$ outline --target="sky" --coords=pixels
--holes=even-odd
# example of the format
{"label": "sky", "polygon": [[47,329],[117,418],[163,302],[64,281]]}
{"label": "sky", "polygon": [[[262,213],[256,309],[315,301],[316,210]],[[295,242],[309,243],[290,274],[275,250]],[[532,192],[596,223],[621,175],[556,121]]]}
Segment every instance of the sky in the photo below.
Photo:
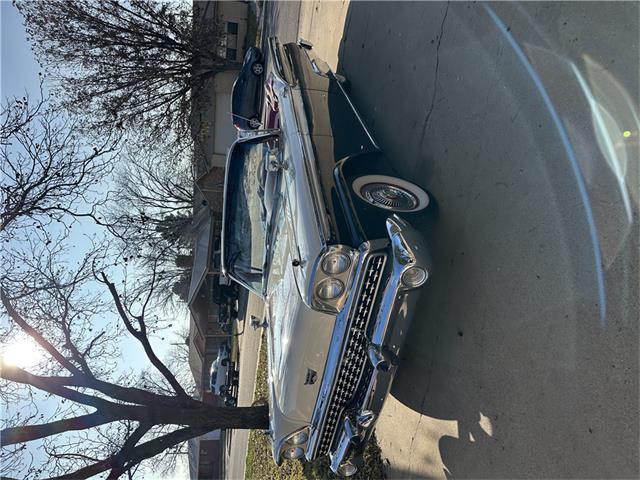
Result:
{"label": "sky", "polygon": [[[23,96],[26,90],[36,96],[39,88],[39,76],[40,68],[32,53],[31,48],[26,39],[26,35],[21,16],[10,0],[0,0],[0,94],[3,100],[8,97],[17,96]],[[85,223],[77,234],[86,234],[90,235],[99,231],[93,225]],[[184,319],[182,314],[174,324],[188,325],[188,319]],[[153,346],[161,351],[157,352],[162,358],[162,352],[166,346],[163,342]],[[130,352],[135,355],[134,360],[142,361],[147,357]],[[81,243],[83,238],[78,238],[76,242]]]}
{"label": "sky", "polygon": [[[21,16],[9,0],[0,0],[0,97],[3,102],[8,97],[23,96],[27,90],[35,97],[39,94],[39,75],[40,68],[32,53],[31,48],[27,40]],[[124,361],[124,366],[139,365],[148,365],[147,359],[138,343],[130,337],[122,347],[126,354]],[[165,336],[168,342],[151,341],[159,357],[163,358],[170,345],[169,341],[176,341],[168,331]],[[189,470],[181,460],[175,473],[176,478],[186,478]],[[179,314],[179,319],[174,320],[174,325],[179,326],[189,322],[183,314]],[[83,225],[81,233],[93,233],[96,229],[91,225]],[[47,406],[42,405],[47,412],[54,406]]]}
{"label": "sky", "polygon": [[38,75],[39,67],[31,52],[22,23],[22,18],[10,1],[6,0],[0,0],[0,32],[1,54],[0,91],[3,99],[9,96],[23,96],[25,89],[34,92],[38,92],[39,80]]}

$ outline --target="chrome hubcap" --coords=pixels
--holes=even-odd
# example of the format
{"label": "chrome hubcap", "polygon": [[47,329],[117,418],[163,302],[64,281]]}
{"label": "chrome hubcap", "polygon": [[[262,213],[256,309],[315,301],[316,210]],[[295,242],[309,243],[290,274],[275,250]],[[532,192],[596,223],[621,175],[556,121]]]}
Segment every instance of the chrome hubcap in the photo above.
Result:
{"label": "chrome hubcap", "polygon": [[254,73],[258,75],[262,74],[263,72],[263,66],[260,64],[254,64],[252,67]]}
{"label": "chrome hubcap", "polygon": [[417,197],[411,192],[400,187],[394,185],[383,183],[370,183],[361,187],[361,195],[374,205],[391,210],[397,210],[410,211],[417,207],[419,202]]}

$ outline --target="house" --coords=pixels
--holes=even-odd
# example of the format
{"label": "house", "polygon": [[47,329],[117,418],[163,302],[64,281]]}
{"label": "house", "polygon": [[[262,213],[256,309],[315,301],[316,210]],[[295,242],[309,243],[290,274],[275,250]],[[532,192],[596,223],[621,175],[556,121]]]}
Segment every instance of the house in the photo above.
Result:
{"label": "house", "polygon": [[[212,301],[213,293],[220,279],[219,272],[214,261],[215,256],[213,236],[216,230],[216,213],[202,205],[194,216],[195,238],[191,279],[188,296],[188,306],[190,311],[189,350],[189,366],[195,381],[198,395],[204,402],[214,405],[222,405],[221,397],[210,391],[210,381],[209,374],[211,365],[216,358],[220,344],[229,340],[229,334],[223,331],[218,323],[218,305]],[[188,441],[188,449],[190,476],[191,480],[203,480],[223,478],[222,460],[225,441],[225,433],[217,430]]]}
{"label": "house", "polygon": [[[225,433],[219,430],[215,430],[195,438],[188,440],[187,445],[190,479],[193,480],[200,480],[219,479],[224,478],[224,474],[222,466],[222,460],[224,452],[225,438]],[[204,392],[200,398],[206,403],[215,403],[217,396],[213,395],[209,392]]]}
{"label": "house", "polygon": [[[223,197],[224,168],[227,152],[238,136],[230,115],[231,95],[233,84],[239,72],[246,49],[249,8],[247,3],[240,1],[193,1],[194,17],[219,24],[222,34],[215,39],[219,56],[228,60],[229,69],[217,73],[205,83],[204,94],[194,101],[191,114],[191,134],[195,144],[193,171],[195,179],[194,192],[193,228],[194,232],[193,263],[187,301],[190,312],[189,353],[189,365],[200,396],[205,402],[220,405],[222,400],[210,391],[209,370],[217,355],[220,344],[229,340],[229,334],[223,331],[218,322],[219,308],[217,303],[213,301],[216,292],[225,281],[220,275],[216,243],[220,237]],[[210,479],[223,477],[224,432],[215,431],[188,441],[190,479]],[[246,291],[242,296],[246,301]]]}
{"label": "house", "polygon": [[213,301],[216,290],[220,288],[220,272],[214,261],[215,257],[213,249],[215,231],[220,229],[217,225],[216,215],[207,208],[200,208],[194,219],[195,240],[193,252],[193,263],[187,303],[190,311],[189,357],[191,370],[198,388],[202,392],[208,391],[210,364],[215,360],[220,345],[229,340],[229,333],[224,331],[218,323],[219,305]]}
{"label": "house", "polygon": [[222,465],[221,459],[223,455],[223,443],[221,440],[220,430],[215,430],[199,437],[193,438],[188,441],[188,452],[190,476],[190,480],[199,480],[218,479],[223,478]]}
{"label": "house", "polygon": [[[207,163],[207,170],[213,167],[224,168],[227,150],[238,136],[230,116],[231,94],[232,88],[241,66],[247,46],[246,39],[249,9],[247,3],[239,1],[206,2],[194,1],[194,14],[218,24],[222,32],[216,46],[219,55],[229,61],[229,68],[217,74],[209,80],[205,90],[207,94],[200,98],[192,113],[192,134],[197,140],[202,153]],[[198,174],[207,173],[199,170]]]}

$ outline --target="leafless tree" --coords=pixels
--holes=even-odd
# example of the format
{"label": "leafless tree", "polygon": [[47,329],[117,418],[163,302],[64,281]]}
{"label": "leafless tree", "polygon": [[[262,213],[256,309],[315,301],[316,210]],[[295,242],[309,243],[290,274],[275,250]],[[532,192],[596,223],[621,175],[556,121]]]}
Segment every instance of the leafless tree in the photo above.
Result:
{"label": "leafless tree", "polygon": [[[35,371],[4,362],[0,363],[1,392],[13,392],[15,401],[32,399],[37,394],[58,400],[56,412],[48,417],[33,410],[19,416],[20,411],[5,419],[0,434],[3,467],[13,469],[2,474],[9,475],[21,468],[20,455],[25,453],[25,442],[40,442],[50,458],[47,467],[30,465],[20,475],[38,477],[48,473],[59,478],[79,479],[105,473],[108,478],[116,478],[138,467],[140,463],[190,439],[219,428],[267,428],[268,412],[265,406],[232,408],[212,406],[192,397],[170,368],[156,354],[150,340],[153,324],[149,323],[151,290],[143,297],[127,303],[105,269],[109,261],[98,247],[87,254],[76,269],[65,269],[58,261],[45,259],[46,255],[34,257],[24,276],[3,277],[0,298],[14,331],[30,337],[46,354],[49,361],[40,363]],[[133,339],[142,349],[147,359],[162,381],[157,383],[147,375],[137,376],[115,368],[114,363],[119,357],[118,347],[126,338]],[[102,297],[88,282],[97,282],[105,293]]]}
{"label": "leafless tree", "polygon": [[104,214],[112,233],[119,239],[120,257],[126,263],[135,266],[136,279],[129,284],[139,292],[148,291],[152,277],[156,284],[153,301],[165,307],[175,306],[174,284],[182,278],[189,278],[190,266],[179,260],[190,256],[193,242],[192,224],[194,181],[191,165],[192,155],[190,150],[185,151],[172,142],[160,142],[149,146],[142,140],[127,145],[123,152],[123,160],[117,168],[115,179],[116,201],[110,203]]}
{"label": "leafless tree", "polygon": [[27,31],[37,56],[55,80],[66,106],[79,113],[86,113],[94,126],[120,125],[126,127],[145,128],[153,136],[160,138],[171,130],[184,135],[189,134],[189,118],[192,100],[202,97],[206,81],[222,69],[229,68],[229,62],[217,54],[221,38],[218,25],[210,19],[204,21],[199,14],[194,15],[192,1],[160,2],[154,0],[50,0],[46,2],[19,1],[15,3],[25,20]]}
{"label": "leafless tree", "polygon": [[63,115],[59,109],[52,107],[48,99],[41,94],[36,100],[27,96],[9,99],[2,105],[0,131],[0,175],[2,179],[0,186],[2,209],[0,213],[0,233],[8,234],[22,228],[45,228],[53,222],[69,225],[69,221],[83,217],[90,217],[99,222],[97,208],[104,199],[104,192],[100,193],[102,200],[98,200],[98,184],[110,171],[117,142],[109,135],[92,145],[79,135],[77,122]]}
{"label": "leafless tree", "polygon": [[148,144],[141,138],[134,142],[128,142],[122,153],[122,160],[116,170],[117,202],[110,207],[109,218],[117,236],[135,243],[139,237],[147,237],[155,232],[161,234],[169,241],[185,244],[190,243],[183,235],[188,229],[193,211],[193,196],[195,179],[193,173],[191,148],[160,140],[152,145]]}

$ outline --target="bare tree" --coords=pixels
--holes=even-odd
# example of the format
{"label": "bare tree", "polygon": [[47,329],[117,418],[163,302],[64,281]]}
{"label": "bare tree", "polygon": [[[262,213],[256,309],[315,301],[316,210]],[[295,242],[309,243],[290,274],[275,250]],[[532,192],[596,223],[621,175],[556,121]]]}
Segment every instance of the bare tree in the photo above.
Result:
{"label": "bare tree", "polygon": [[7,233],[11,230],[27,227],[43,228],[52,223],[83,217],[90,217],[99,222],[96,209],[101,202],[97,200],[97,185],[109,173],[117,142],[109,136],[92,145],[79,136],[77,122],[66,117],[41,94],[35,101],[28,97],[8,99],[2,106],[0,132],[0,174],[2,181],[0,187],[2,207],[0,214],[0,232]]}
{"label": "bare tree", "polygon": [[190,265],[184,263],[183,259],[190,257],[193,241],[192,221],[194,181],[191,165],[192,154],[171,142],[148,145],[143,141],[128,144],[124,151],[123,160],[117,169],[115,201],[110,203],[104,214],[111,231],[119,240],[120,259],[135,267],[137,281],[129,284],[139,292],[149,291],[151,278],[156,284],[153,301],[163,306],[175,306],[174,284],[180,279],[190,276]]}
{"label": "bare tree", "polygon": [[[4,419],[0,435],[3,463],[17,469],[20,463],[14,460],[24,453],[25,442],[42,442],[50,458],[46,472],[59,478],[80,479],[108,472],[106,478],[116,478],[137,467],[140,463],[190,439],[219,428],[267,428],[268,412],[265,406],[232,408],[212,406],[192,397],[167,365],[158,358],[150,341],[152,326],[148,321],[151,291],[131,304],[126,303],[102,266],[106,261],[97,249],[89,253],[76,271],[67,271],[54,261],[35,260],[24,278],[3,278],[0,297],[11,323],[38,344],[48,357],[35,372],[1,361],[0,370],[3,391],[25,392],[23,398],[28,398],[38,391],[59,402],[56,412],[47,419],[37,412]],[[138,343],[150,364],[162,380],[159,385],[145,376],[135,378],[126,373],[114,374],[113,361],[118,357],[114,350],[123,340],[106,318],[110,310],[114,312],[123,332]],[[107,291],[104,300],[87,284],[90,274]],[[26,475],[41,476],[43,467],[32,466]],[[87,297],[88,290],[94,292],[94,298]],[[43,280],[34,283],[26,278]]]}
{"label": "bare tree", "polygon": [[183,134],[189,134],[189,119],[192,99],[202,97],[205,82],[222,69],[229,68],[228,61],[218,55],[220,34],[218,26],[210,19],[204,21],[200,15],[193,15],[193,2],[160,2],[153,0],[51,0],[46,2],[19,1],[15,2],[26,23],[27,32],[39,59],[54,77],[65,100],[65,105],[77,112],[89,114],[90,120],[94,126],[117,125],[149,129],[152,135],[158,137],[170,130]]}
{"label": "bare tree", "polygon": [[135,142],[128,141],[116,172],[117,202],[111,205],[108,216],[117,236],[133,244],[142,238],[157,232],[172,243],[190,243],[183,235],[191,221],[193,209],[194,177],[191,165],[192,158],[191,149],[161,140],[151,145],[146,143],[144,139],[139,139]]}

